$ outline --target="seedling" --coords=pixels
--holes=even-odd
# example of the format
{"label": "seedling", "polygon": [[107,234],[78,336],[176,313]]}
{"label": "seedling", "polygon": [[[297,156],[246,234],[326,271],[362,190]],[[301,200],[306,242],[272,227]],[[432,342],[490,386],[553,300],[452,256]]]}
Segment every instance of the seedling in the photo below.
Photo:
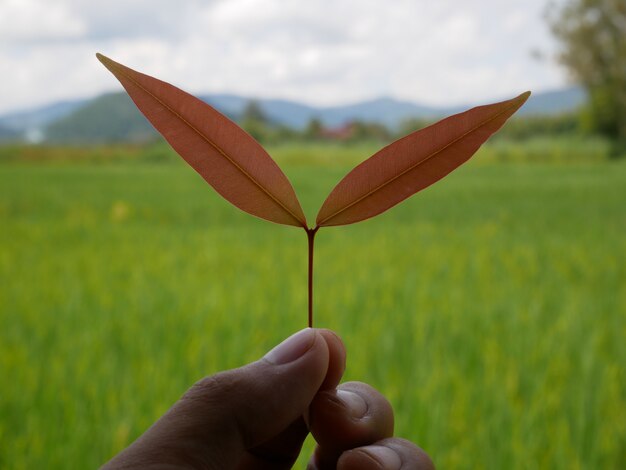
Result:
{"label": "seedling", "polygon": [[490,136],[500,128],[526,101],[531,92],[526,92],[510,100],[478,107],[446,118],[421,130],[412,133],[388,145],[349,172],[333,189],[320,208],[314,227],[309,227],[294,190],[286,176],[259,143],[233,122],[199,99],[165,82],[133,70],[98,53],[97,58],[116,76],[140,110],[183,159],[192,167],[225,199],[243,211],[275,223],[300,227],[306,232],[308,243],[308,326],[313,327],[313,265],[315,237],[320,228],[354,223],[376,216],[439,180],[468,160]]}

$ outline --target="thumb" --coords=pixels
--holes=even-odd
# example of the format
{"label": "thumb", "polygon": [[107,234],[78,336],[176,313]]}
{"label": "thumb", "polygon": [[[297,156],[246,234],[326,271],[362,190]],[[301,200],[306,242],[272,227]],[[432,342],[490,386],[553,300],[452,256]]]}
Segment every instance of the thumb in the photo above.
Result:
{"label": "thumb", "polygon": [[240,444],[242,449],[250,449],[274,437],[291,424],[305,412],[323,383],[328,371],[329,363],[329,346],[318,330],[307,328],[291,336],[274,348],[260,360],[243,367],[218,374],[202,381],[186,395],[187,399],[197,396],[212,400],[218,405],[211,407],[211,420],[220,428],[226,439]]}
{"label": "thumb", "polygon": [[339,338],[329,331],[307,328],[289,337],[259,360],[243,367],[219,373],[199,381],[158,421],[123,454],[150,456],[151,463],[184,463],[207,468],[233,468],[252,450],[266,443],[277,444],[283,435],[297,453],[302,442],[294,442],[284,432],[305,413],[320,388],[333,388],[339,381],[345,364],[345,352]]}

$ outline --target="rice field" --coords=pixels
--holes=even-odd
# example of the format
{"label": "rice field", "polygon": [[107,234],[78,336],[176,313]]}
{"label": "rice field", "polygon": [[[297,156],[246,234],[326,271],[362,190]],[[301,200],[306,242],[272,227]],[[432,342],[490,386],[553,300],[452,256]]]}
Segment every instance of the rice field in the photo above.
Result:
{"label": "rice field", "polygon": [[[477,157],[475,161],[380,217],[352,226],[323,228],[316,237],[315,324],[338,331],[348,347],[348,364],[345,379],[367,381],[386,395],[396,409],[396,434],[413,440],[426,449],[441,469],[626,469],[626,161],[579,161],[575,163],[499,162]],[[255,360],[287,335],[306,326],[306,236],[302,230],[272,224],[246,215],[219,198],[195,173],[179,161],[104,159],[93,162],[4,161],[0,166],[0,469],[95,468],[126,446],[168,408],[193,382],[208,374]],[[363,156],[365,149],[277,149],[272,152],[293,182],[310,221],[334,184]]]}

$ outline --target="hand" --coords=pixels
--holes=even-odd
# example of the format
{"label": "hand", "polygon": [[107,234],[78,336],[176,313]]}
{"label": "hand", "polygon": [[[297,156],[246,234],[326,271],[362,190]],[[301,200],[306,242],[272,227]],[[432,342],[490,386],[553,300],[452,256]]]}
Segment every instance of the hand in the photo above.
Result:
{"label": "hand", "polygon": [[107,463],[103,468],[222,469],[286,469],[291,467],[299,455],[303,441],[310,430],[318,444],[308,468],[312,470],[337,469],[343,470],[408,469],[430,470],[435,468],[428,456],[411,442],[393,437],[393,411],[385,398],[370,386],[360,382],[351,382],[337,386],[345,369],[345,349],[340,339],[329,330],[305,329],[295,334],[270,351],[264,358],[241,368],[219,373],[199,381],[163,416],[130,446]]}

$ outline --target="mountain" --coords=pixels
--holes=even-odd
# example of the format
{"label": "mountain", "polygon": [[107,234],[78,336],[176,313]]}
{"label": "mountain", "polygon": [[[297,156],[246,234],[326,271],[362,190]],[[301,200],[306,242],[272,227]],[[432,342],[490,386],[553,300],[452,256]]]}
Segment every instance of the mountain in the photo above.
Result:
{"label": "mountain", "polygon": [[10,128],[3,125],[0,125],[0,141],[15,141],[20,139],[21,137],[21,133],[15,130]]}
{"label": "mountain", "polygon": [[229,94],[212,95],[200,96],[201,99],[222,112],[231,118],[236,120],[242,116],[247,105],[252,101],[257,102],[265,115],[271,122],[292,127],[297,129],[305,127],[316,111],[313,107],[295,102],[278,99],[258,99]]}
{"label": "mountain", "polygon": [[351,105],[325,108],[320,109],[319,119],[327,125],[335,127],[355,119],[370,122],[377,122],[391,128],[396,127],[404,121],[413,118],[435,118],[444,113],[440,109],[418,105],[410,102],[401,101],[391,98],[381,98]]}
{"label": "mountain", "polygon": [[[411,118],[426,119],[434,119],[463,111],[476,105],[445,107],[432,107],[385,97],[349,105],[329,107],[314,107],[286,100],[268,99],[259,100],[235,95],[208,95],[200,98],[221,111],[240,116],[249,102],[253,100],[258,102],[266,116],[273,122],[299,129],[304,128],[312,118],[316,118],[329,127],[336,127],[352,120],[357,120],[380,123],[392,128],[396,127],[404,121]],[[573,111],[585,102],[585,93],[581,88],[572,87],[567,89],[536,93],[531,96],[528,101],[520,110],[519,115],[554,115]]]}
{"label": "mountain", "polygon": [[200,96],[203,100],[221,111],[234,116],[241,116],[250,101],[258,102],[267,118],[272,122],[298,129],[303,129],[313,117],[319,119],[325,126],[336,127],[352,120],[358,120],[372,122],[378,122],[390,127],[395,127],[404,120],[413,117],[435,117],[442,113],[435,108],[431,108],[389,98],[381,98],[349,105],[329,107],[315,107],[287,100],[273,99],[257,99],[225,94],[226,95],[216,95]]}
{"label": "mountain", "polygon": [[[60,102],[37,109],[0,116],[0,128],[13,138],[16,134],[33,139],[42,138],[50,142],[91,143],[103,143],[115,141],[141,142],[155,137],[155,132],[124,92],[105,94],[93,99]],[[234,120],[241,118],[247,105],[252,101],[257,102],[263,112],[271,122],[301,130],[314,118],[318,119],[327,127],[337,127],[350,121],[356,120],[380,123],[395,129],[403,122],[411,118],[424,119],[434,119],[459,112],[473,106],[431,107],[391,98],[381,98],[348,105],[327,107],[316,107],[287,100],[275,99],[257,99],[230,94],[214,94],[199,97]],[[571,112],[584,103],[585,94],[579,87],[533,94],[520,111],[520,115],[547,115]]]}
{"label": "mountain", "polygon": [[155,134],[152,127],[136,108],[130,98],[124,93],[108,93],[87,102],[73,112],[49,124],[45,129],[46,141],[55,143],[60,142],[69,142],[81,144],[92,143],[100,143],[116,141],[142,142],[153,138]]}
{"label": "mountain", "polygon": [[546,115],[561,114],[567,112],[571,112],[583,105],[586,99],[586,93],[582,88],[576,87],[568,87],[570,88],[539,93],[532,95],[527,102],[519,111],[519,116],[538,115]]}
{"label": "mountain", "polygon": [[[68,142],[80,144],[95,143],[103,143],[121,141],[139,143],[155,138],[156,133],[151,125],[138,110],[128,95],[122,92],[108,93],[87,102],[73,112],[49,124],[45,130],[46,141],[53,143],[64,143]],[[236,106],[223,106],[230,103],[226,100],[215,99],[215,106],[221,108],[221,111],[232,119],[238,119],[237,111],[231,112],[228,108],[239,109],[239,101]],[[211,102],[214,97],[208,97],[204,101]],[[243,109],[247,100],[241,98]]]}
{"label": "mountain", "polygon": [[6,138],[7,134],[12,138],[21,137],[26,138],[30,137],[37,141],[37,135],[42,135],[44,128],[54,121],[66,117],[85,104],[87,100],[70,100],[57,102],[44,106],[10,113],[0,116],[0,129],[4,129],[0,134],[0,139]]}

